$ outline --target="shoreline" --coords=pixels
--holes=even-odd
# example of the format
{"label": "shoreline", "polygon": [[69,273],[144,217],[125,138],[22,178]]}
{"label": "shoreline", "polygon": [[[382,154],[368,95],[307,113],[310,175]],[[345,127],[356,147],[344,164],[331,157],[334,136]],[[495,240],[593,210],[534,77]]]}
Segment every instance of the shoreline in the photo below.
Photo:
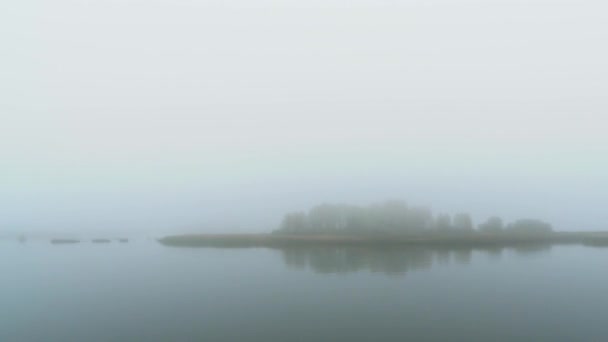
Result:
{"label": "shoreline", "polygon": [[406,247],[410,246],[433,247],[453,247],[514,246],[529,244],[542,244],[559,245],[570,244],[592,246],[608,246],[608,232],[556,232],[556,233],[537,235],[525,235],[475,233],[460,235],[441,235],[429,234],[416,236],[412,235],[331,235],[320,234],[316,235],[259,234],[194,234],[166,236],[157,240],[161,245],[172,247],[211,248],[251,248],[255,247],[270,248],[283,248],[299,246],[357,246],[380,247]]}

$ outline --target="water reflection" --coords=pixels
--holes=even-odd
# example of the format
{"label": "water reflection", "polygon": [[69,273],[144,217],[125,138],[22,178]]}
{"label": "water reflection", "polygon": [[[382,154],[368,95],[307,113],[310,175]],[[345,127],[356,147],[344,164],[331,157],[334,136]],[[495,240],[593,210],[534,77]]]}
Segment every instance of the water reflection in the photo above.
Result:
{"label": "water reflection", "polygon": [[518,254],[522,256],[532,256],[537,255],[544,254],[550,251],[552,246],[549,244],[526,244],[528,245],[523,245],[515,247],[514,246],[514,251]]}
{"label": "water reflection", "polygon": [[503,254],[503,248],[501,247],[489,247],[484,249],[485,254],[488,259],[495,260],[499,260],[502,258]]}
{"label": "water reflection", "polygon": [[374,272],[380,272],[388,274],[401,274],[407,272],[408,270],[429,268],[432,264],[433,260],[433,252],[427,249],[389,249],[367,248],[341,247],[310,247],[312,248],[301,247],[282,250],[284,261],[288,267],[298,269],[304,269],[308,268],[320,273],[343,273],[354,272],[362,270],[368,270]]}
{"label": "water reflection", "polygon": [[523,245],[515,247],[508,247],[492,246],[483,248],[461,247],[436,247],[432,248],[424,247],[393,248],[347,247],[330,247],[326,246],[312,247],[297,247],[282,249],[281,251],[284,262],[289,268],[302,270],[309,269],[315,272],[324,274],[333,273],[346,273],[362,271],[367,271],[381,273],[389,275],[403,275],[410,271],[430,269],[434,264],[440,265],[455,264],[467,265],[471,262],[474,252],[479,252],[482,256],[492,260],[498,260],[502,258],[505,250],[512,250],[516,255],[529,256],[550,251],[552,245]]}

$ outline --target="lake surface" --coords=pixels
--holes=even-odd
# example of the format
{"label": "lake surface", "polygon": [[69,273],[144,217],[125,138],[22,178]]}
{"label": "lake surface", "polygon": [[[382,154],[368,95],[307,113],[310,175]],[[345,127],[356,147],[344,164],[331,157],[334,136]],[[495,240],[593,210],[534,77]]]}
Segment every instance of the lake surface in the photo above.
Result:
{"label": "lake surface", "polygon": [[517,249],[461,250],[328,248],[278,250],[264,249],[187,249],[161,246],[154,241],[142,239],[130,243],[55,245],[42,241],[20,244],[14,241],[0,241],[0,304],[0,341],[397,341],[608,341],[608,249],[573,246],[534,247]]}

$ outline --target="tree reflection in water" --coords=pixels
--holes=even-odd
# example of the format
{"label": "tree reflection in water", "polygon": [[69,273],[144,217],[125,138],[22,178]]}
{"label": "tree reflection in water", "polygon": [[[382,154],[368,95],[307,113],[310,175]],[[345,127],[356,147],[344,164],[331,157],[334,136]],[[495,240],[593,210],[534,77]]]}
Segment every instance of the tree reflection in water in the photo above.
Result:
{"label": "tree reflection in water", "polygon": [[512,249],[516,254],[526,256],[549,251],[551,247],[550,245],[526,245],[524,246],[510,247],[492,246],[480,248],[464,247],[419,247],[397,248],[364,247],[344,246],[337,247],[325,246],[306,247],[302,246],[281,249],[283,260],[288,267],[294,269],[309,269],[315,272],[324,274],[335,273],[345,273],[365,271],[390,275],[403,275],[409,271],[429,269],[435,264],[442,265],[453,263],[466,265],[471,262],[474,251],[479,252],[488,259],[498,260],[502,257],[504,249]]}

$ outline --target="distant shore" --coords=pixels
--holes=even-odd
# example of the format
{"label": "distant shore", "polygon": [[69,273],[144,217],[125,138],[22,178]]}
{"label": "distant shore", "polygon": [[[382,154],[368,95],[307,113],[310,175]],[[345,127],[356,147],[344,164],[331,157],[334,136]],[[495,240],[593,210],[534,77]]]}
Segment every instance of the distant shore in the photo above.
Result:
{"label": "distant shore", "polygon": [[262,234],[197,234],[168,236],[158,240],[162,245],[176,247],[203,247],[236,248],[261,247],[274,248],[284,248],[292,246],[426,246],[445,246],[466,247],[489,246],[515,246],[525,244],[577,244],[593,246],[608,246],[608,232],[556,232],[551,234],[531,235],[490,234],[478,233],[459,235],[427,235],[413,236],[391,235],[328,235],[324,234],[312,235]]}

